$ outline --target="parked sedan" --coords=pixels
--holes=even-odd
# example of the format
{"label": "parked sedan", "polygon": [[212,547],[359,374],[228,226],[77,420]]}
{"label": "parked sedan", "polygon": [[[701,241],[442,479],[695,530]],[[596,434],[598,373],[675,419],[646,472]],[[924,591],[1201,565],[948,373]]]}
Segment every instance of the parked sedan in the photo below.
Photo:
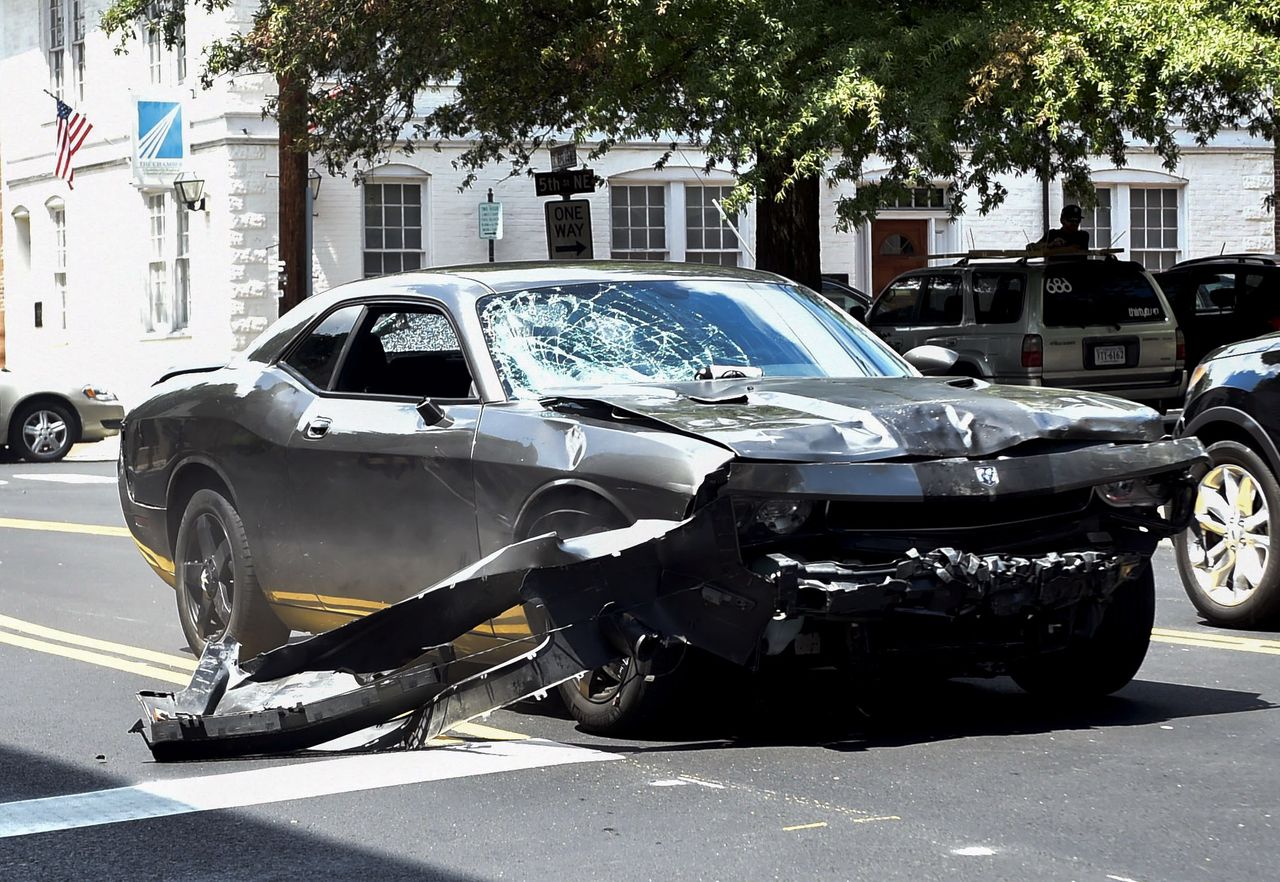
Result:
{"label": "parked sedan", "polygon": [[[711,266],[602,263],[477,265],[361,280],[308,300],[267,329],[250,350],[224,367],[167,378],[126,420],[119,488],[127,524],[152,567],[176,590],[178,617],[193,651],[232,638],[248,655],[281,644],[291,629],[321,631],[390,605],[524,539],[550,533],[568,538],[645,521],[708,524],[706,559],[723,562],[682,610],[683,622],[638,623],[662,635],[665,649],[635,652],[560,689],[571,710],[588,729],[611,730],[649,719],[673,679],[697,674],[683,635],[712,633],[733,617],[724,610],[754,609],[761,633],[747,635],[753,664],[836,665],[869,673],[878,663],[948,674],[1013,674],[1023,686],[1057,695],[1104,694],[1127,684],[1145,656],[1155,603],[1149,560],[1158,540],[1184,527],[1202,447],[1196,440],[1166,440],[1153,410],[1101,394],[996,386],[971,378],[924,377],[910,364],[945,361],[934,348],[898,355],[821,296],[772,275]],[[497,619],[479,622],[456,652],[491,663],[526,648],[531,623],[518,606]]]}
{"label": "parked sedan", "polygon": [[6,439],[11,454],[33,462],[50,462],[63,459],[75,443],[97,441],[118,433],[125,412],[115,395],[100,386],[62,383],[43,378],[0,369],[0,439]]}
{"label": "parked sedan", "polygon": [[1280,557],[1270,554],[1270,540],[1280,525],[1280,389],[1280,332],[1258,338],[1229,345],[1210,353],[1195,370],[1178,430],[1181,435],[1198,437],[1207,445],[1212,465],[1199,484],[1193,525],[1175,541],[1179,568],[1186,591],[1200,613],[1212,623],[1236,628],[1280,624]]}

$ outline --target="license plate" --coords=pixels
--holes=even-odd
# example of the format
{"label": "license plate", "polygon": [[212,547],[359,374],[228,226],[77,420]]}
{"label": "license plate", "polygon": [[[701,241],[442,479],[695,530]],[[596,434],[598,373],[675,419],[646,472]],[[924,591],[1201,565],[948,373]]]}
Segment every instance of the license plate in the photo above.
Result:
{"label": "license plate", "polygon": [[1126,347],[1122,345],[1115,346],[1094,346],[1094,363],[1098,366],[1123,366],[1126,361]]}

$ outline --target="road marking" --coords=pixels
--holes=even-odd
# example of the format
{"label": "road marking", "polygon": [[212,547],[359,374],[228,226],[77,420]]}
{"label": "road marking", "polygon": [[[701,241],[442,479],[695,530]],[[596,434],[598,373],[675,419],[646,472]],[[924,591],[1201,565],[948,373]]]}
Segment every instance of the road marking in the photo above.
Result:
{"label": "road marking", "polygon": [[951,850],[951,854],[959,856],[991,856],[997,853],[993,848],[982,846],[970,846]]}
{"label": "road marking", "polygon": [[135,646],[98,639],[40,625],[0,614],[0,629],[6,629],[38,637],[151,662],[155,662],[189,672],[195,671],[198,662],[193,658],[150,650]]}
{"label": "road marking", "polygon": [[0,518],[0,528],[5,528],[82,534],[122,537],[127,537],[131,535],[126,527],[64,522],[34,520],[10,518]]}
{"label": "road marking", "polygon": [[246,807],[330,795],[537,768],[619,760],[621,755],[535,739],[522,741],[483,742],[423,751],[377,753],[196,777],[154,781],[127,787],[0,804],[0,838],[26,835],[222,809]]}
{"label": "road marking", "polygon": [[0,643],[97,665],[104,667],[149,677],[184,686],[189,685],[190,675],[163,669],[146,664],[90,651],[34,639],[0,630]]}
{"label": "road marking", "polygon": [[816,822],[814,823],[803,824],[797,825],[782,827],[783,832],[789,832],[812,829],[823,828],[828,826],[828,822]]}
{"label": "road marking", "polygon": [[1187,631],[1159,628],[1154,628],[1152,632],[1152,641],[1162,643],[1249,652],[1272,655],[1280,655],[1280,641],[1207,632]]}
{"label": "road marking", "polygon": [[116,484],[118,479],[114,476],[76,473],[43,473],[31,474],[13,474],[11,478],[34,481],[69,484]]}

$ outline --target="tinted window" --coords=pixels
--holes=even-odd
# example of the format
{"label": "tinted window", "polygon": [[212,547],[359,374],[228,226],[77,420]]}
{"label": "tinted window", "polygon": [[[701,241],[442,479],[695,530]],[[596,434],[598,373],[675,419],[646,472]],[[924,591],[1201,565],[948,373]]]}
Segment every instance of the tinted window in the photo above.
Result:
{"label": "tinted window", "polygon": [[1009,324],[1019,321],[1023,309],[1025,282],[1025,275],[1010,273],[992,273],[974,272],[972,279],[976,322],[983,324]]}
{"label": "tinted window", "polygon": [[1047,264],[1044,271],[1044,324],[1051,326],[1083,327],[1160,322],[1166,317],[1156,291],[1138,267],[1132,264],[1107,261],[1082,261],[1061,265]]}
{"label": "tinted window", "polygon": [[409,309],[388,306],[370,308],[368,315],[354,338],[335,387],[339,391],[373,395],[385,395],[416,398],[461,399],[474,397],[470,372],[451,324],[441,312],[429,309]]}
{"label": "tinted window", "polygon": [[959,325],[963,318],[963,301],[959,277],[953,274],[929,276],[919,316],[919,325]]}
{"label": "tinted window", "polygon": [[1196,315],[1209,315],[1230,314],[1235,309],[1235,275],[1231,273],[1210,273],[1196,277],[1194,308]]}
{"label": "tinted window", "polygon": [[871,313],[869,324],[892,325],[908,325],[913,323],[921,295],[922,277],[909,277],[894,280],[877,301]]}
{"label": "tinted window", "polygon": [[288,357],[285,362],[315,386],[321,389],[327,389],[346,340],[363,310],[363,306],[357,305],[342,308],[329,315],[314,329],[307,336]]}

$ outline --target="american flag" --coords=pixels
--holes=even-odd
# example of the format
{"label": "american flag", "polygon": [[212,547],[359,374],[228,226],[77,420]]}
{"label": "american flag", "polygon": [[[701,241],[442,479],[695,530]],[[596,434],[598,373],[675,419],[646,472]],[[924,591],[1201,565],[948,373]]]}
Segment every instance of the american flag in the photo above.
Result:
{"label": "american flag", "polygon": [[75,111],[61,99],[57,99],[57,155],[55,167],[55,175],[66,180],[69,187],[73,189],[74,170],[71,161],[93,127],[83,115]]}

